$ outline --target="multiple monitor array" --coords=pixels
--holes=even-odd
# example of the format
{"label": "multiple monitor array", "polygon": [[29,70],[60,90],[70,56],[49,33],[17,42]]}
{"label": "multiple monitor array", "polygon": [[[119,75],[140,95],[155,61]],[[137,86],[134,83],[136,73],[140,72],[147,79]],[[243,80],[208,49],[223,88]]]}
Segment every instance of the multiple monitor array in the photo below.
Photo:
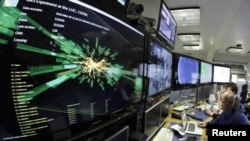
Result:
{"label": "multiple monitor array", "polygon": [[230,81],[231,68],[230,66],[214,64],[211,63],[200,59],[189,56],[187,56],[182,54],[174,53],[173,64],[173,88],[174,90],[183,89],[201,86],[202,85],[208,85],[214,83],[229,83]]}
{"label": "multiple monitor array", "polygon": [[[173,53],[168,47],[173,49],[176,31],[176,24],[164,1],[162,1],[157,37],[162,37],[161,41],[141,30],[132,26],[126,21],[122,20],[114,14],[103,10],[106,6],[98,7],[99,3],[76,0],[63,1],[59,0],[47,1],[22,0],[18,1],[5,2],[0,8],[1,18],[7,20],[1,23],[0,39],[0,53],[3,58],[0,64],[1,85],[4,93],[0,95],[1,111],[1,116],[0,131],[1,139],[6,140],[21,139],[25,140],[46,139],[51,140],[57,138],[70,138],[83,130],[87,130],[94,125],[107,121],[112,114],[122,111],[133,105],[139,105],[144,102],[144,96],[153,96],[164,91],[169,91],[175,88],[180,89],[219,81],[210,77],[217,75],[217,66],[213,65],[213,70],[211,64],[191,57]],[[127,7],[129,0],[116,0],[118,6]],[[211,75],[212,69],[216,74]],[[220,82],[228,82],[228,79]],[[109,1],[103,0],[106,4]]]}
{"label": "multiple monitor array", "polygon": [[190,88],[178,90],[172,91],[171,92],[169,99],[169,103],[175,103],[190,102],[194,104],[199,104],[199,102],[206,100],[208,100],[210,95],[214,93],[213,89],[213,85],[202,85],[194,88]]}

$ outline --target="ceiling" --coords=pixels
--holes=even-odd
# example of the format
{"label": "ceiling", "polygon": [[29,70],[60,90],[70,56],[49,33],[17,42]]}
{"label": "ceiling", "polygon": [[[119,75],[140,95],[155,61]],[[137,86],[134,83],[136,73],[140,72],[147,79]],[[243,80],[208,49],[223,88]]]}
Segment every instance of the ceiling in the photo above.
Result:
{"label": "ceiling", "polygon": [[[201,21],[200,25],[194,26],[177,26],[177,33],[200,33],[201,36],[201,40],[200,44],[203,49],[198,51],[187,51],[182,48],[183,43],[176,37],[174,52],[182,53],[198,58],[203,59],[210,62],[234,65],[244,65],[249,64],[250,60],[250,55],[247,54],[250,50],[250,0],[164,0],[170,9],[190,7],[200,7],[201,11]],[[137,4],[143,4],[144,8],[142,15],[146,17],[154,18],[158,20],[159,9],[160,5],[160,0],[129,0]],[[243,51],[239,53],[230,53],[225,50],[230,46],[236,46],[237,44],[241,44],[243,48]],[[152,27],[156,29],[157,22],[154,27]]]}

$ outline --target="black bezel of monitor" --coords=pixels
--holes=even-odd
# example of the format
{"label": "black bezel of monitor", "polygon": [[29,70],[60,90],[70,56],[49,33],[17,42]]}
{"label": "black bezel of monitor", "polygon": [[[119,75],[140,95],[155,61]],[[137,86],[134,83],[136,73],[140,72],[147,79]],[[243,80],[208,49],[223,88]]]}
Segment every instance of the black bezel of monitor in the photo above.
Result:
{"label": "black bezel of monitor", "polygon": [[[200,61],[200,76],[199,74],[200,84],[203,85],[208,85],[213,83],[213,64],[207,61],[201,60]],[[203,71],[202,64],[202,63],[207,64],[211,67],[211,69],[209,73],[210,74],[205,74],[206,79],[208,78],[206,77],[211,77],[210,80],[206,81],[203,81],[203,74],[202,76],[203,72],[204,71],[206,71],[210,69],[205,70],[206,69],[205,67]]]}
{"label": "black bezel of monitor", "polygon": [[[221,83],[219,84],[229,83],[231,78],[231,66],[224,65],[218,64],[213,64],[213,83]],[[222,76],[221,75],[226,75],[225,71],[224,73],[220,73],[220,75],[216,74],[216,76],[215,73],[217,73],[218,69],[218,68],[225,69],[229,70],[229,74],[227,71],[227,76]],[[221,79],[222,77],[224,78],[223,79]],[[224,77],[226,77],[225,79]],[[219,78],[220,80],[218,80]]]}
{"label": "black bezel of monitor", "polygon": [[[200,60],[196,58],[186,55],[178,53],[174,53],[173,62],[173,80],[172,78],[173,86],[173,90],[177,90],[191,88],[199,86],[199,74],[200,68],[199,64]],[[188,66],[182,66],[186,64],[185,60],[183,63],[183,59],[187,59],[189,60],[196,61],[191,64],[188,64]],[[186,67],[184,71],[182,71],[181,72],[180,67]],[[186,78],[185,81],[187,81],[189,82],[184,82],[184,78],[185,77],[187,77],[188,75],[188,80]],[[191,75],[189,74],[192,74],[188,71],[193,71],[195,72]],[[180,82],[180,81],[182,78],[183,82]],[[180,65],[180,58],[181,60],[182,58],[181,62],[182,61]],[[194,66],[189,66],[191,65],[196,65]],[[196,82],[191,82],[191,81],[195,81]],[[179,76],[183,76],[181,78]],[[193,80],[191,79],[196,78]],[[187,69],[188,68],[190,69]],[[180,74],[182,75],[179,75]]]}
{"label": "black bezel of monitor", "polygon": [[[147,96],[153,97],[157,95],[160,95],[163,91],[166,92],[170,92],[172,89],[172,80],[173,60],[173,52],[169,49],[168,49],[166,45],[158,39],[152,35],[150,34],[148,34],[146,42],[147,46],[147,62],[147,69],[146,73],[147,83],[148,89]],[[154,79],[156,81],[152,82],[153,78],[154,77],[150,77],[152,73],[153,69],[156,69],[160,72],[157,72],[157,75],[162,75],[156,79]],[[152,85],[154,84],[161,87],[160,89],[155,88],[155,91]],[[165,57],[170,57],[170,61],[169,59]],[[162,80],[163,81],[158,81],[158,80]],[[152,92],[150,91],[154,91],[155,92]]]}
{"label": "black bezel of monitor", "polygon": [[[90,0],[81,0],[79,1],[83,1],[89,4],[96,6],[101,9],[108,12],[108,11],[112,11],[112,12],[113,15],[118,14],[116,15],[126,16],[128,7],[129,7],[130,0],[124,0],[124,3],[119,2],[119,0],[100,0],[96,1]],[[105,8],[102,8],[103,7]]]}
{"label": "black bezel of monitor", "polygon": [[[177,24],[170,10],[164,0],[161,0],[160,5],[159,12],[158,23],[156,32],[156,36],[165,43],[172,49],[174,49],[175,42],[176,38],[177,26]],[[167,34],[162,32],[162,28],[165,24],[166,27],[163,28],[166,28],[170,31],[170,32],[167,37],[166,35]],[[168,20],[163,19],[164,15],[163,16],[163,12],[164,8],[167,15]],[[168,23],[164,24],[165,21],[168,21]],[[163,29],[165,30],[167,29]],[[168,24],[170,25],[167,25]]]}

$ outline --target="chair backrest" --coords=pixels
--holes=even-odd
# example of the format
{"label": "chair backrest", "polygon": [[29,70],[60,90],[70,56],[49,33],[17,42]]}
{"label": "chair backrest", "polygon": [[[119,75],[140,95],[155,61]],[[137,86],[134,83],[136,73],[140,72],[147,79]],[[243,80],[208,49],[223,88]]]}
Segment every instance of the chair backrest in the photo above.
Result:
{"label": "chair backrest", "polygon": [[245,103],[246,101],[246,99],[248,91],[246,90],[242,90],[240,96],[241,98],[240,103]]}
{"label": "chair backrest", "polygon": [[249,122],[247,116],[243,113],[241,113],[242,119],[244,125],[249,125]]}
{"label": "chair backrest", "polygon": [[246,84],[242,85],[242,90],[240,94],[241,99],[240,103],[245,103],[248,91],[248,86],[249,85]]}

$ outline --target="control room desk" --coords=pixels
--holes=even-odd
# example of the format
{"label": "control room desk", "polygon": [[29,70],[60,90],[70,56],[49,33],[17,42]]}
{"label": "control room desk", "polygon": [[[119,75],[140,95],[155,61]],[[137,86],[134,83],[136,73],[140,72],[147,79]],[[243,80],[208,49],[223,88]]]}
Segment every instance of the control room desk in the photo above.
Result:
{"label": "control room desk", "polygon": [[[171,111],[172,110],[170,110],[168,115],[165,121],[166,121],[164,125],[162,126],[168,128],[169,127],[171,122],[178,123],[182,124],[181,123],[181,120],[180,119],[172,118]],[[203,128],[203,132],[201,138],[200,136],[200,141],[207,141],[206,128]],[[210,117],[204,122],[210,121],[213,119]],[[202,121],[198,121],[196,122],[200,122]]]}

